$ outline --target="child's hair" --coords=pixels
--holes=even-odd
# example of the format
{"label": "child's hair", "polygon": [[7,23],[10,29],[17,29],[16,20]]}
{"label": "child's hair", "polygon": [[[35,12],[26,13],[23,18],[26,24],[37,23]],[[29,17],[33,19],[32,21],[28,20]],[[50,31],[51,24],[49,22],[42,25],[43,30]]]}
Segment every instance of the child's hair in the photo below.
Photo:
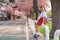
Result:
{"label": "child's hair", "polygon": [[40,8],[44,8],[45,12],[46,10],[44,6],[40,6]]}
{"label": "child's hair", "polygon": [[40,6],[41,9],[43,6]]}

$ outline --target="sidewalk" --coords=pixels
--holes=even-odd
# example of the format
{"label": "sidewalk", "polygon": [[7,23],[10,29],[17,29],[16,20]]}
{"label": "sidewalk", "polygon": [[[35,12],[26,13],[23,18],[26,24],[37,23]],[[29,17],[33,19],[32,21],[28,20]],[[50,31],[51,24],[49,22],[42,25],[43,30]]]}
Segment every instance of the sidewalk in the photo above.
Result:
{"label": "sidewalk", "polygon": [[[33,33],[34,35],[35,31],[35,20],[33,20],[30,18],[29,17],[28,21],[30,29]],[[45,40],[45,38],[42,33],[40,33],[40,38],[39,36],[38,40]]]}
{"label": "sidewalk", "polygon": [[[38,40],[36,39],[34,38],[33,35],[35,31],[35,25],[34,20],[33,20],[29,18],[28,19],[28,23],[27,24],[29,23],[29,25],[30,26],[26,25],[26,21],[24,20],[16,20],[15,22],[13,21],[0,21],[0,40]],[[44,36],[40,33],[40,37],[37,39],[40,40],[45,40]],[[4,23],[4,25],[1,25],[1,23]],[[9,24],[9,25],[8,26],[8,24]],[[18,24],[18,25],[17,26],[17,24]]]}

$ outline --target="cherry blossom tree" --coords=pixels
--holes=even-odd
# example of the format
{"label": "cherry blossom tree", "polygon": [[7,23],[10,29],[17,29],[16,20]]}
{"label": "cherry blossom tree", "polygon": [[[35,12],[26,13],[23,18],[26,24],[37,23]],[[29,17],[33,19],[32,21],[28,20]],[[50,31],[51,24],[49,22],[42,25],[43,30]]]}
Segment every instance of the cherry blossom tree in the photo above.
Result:
{"label": "cherry blossom tree", "polygon": [[[15,1],[14,5],[18,7],[18,9],[25,12],[24,16],[25,15],[30,15],[30,10],[33,6],[33,0],[15,0]],[[38,2],[38,6],[39,8],[42,4],[44,7],[47,5],[47,1],[45,0],[37,0]]]}
{"label": "cherry blossom tree", "polygon": [[[30,8],[34,7],[33,6],[33,0],[23,0],[25,1],[20,0],[16,0],[15,2],[15,6],[16,4],[20,10],[24,10],[27,14],[29,14]],[[47,5],[47,1],[45,0],[38,0],[38,7],[42,5],[45,7]]]}

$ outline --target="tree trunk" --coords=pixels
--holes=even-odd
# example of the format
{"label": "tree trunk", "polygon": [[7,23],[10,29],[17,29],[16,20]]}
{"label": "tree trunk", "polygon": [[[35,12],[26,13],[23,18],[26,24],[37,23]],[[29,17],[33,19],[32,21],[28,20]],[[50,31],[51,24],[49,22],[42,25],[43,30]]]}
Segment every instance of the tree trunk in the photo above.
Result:
{"label": "tree trunk", "polygon": [[34,13],[36,13],[36,19],[37,21],[38,13],[38,8],[37,1],[39,0],[33,0],[33,3]]}
{"label": "tree trunk", "polygon": [[60,29],[60,0],[51,0],[52,10],[52,29],[50,33],[50,36],[54,36],[54,32],[58,29]]}

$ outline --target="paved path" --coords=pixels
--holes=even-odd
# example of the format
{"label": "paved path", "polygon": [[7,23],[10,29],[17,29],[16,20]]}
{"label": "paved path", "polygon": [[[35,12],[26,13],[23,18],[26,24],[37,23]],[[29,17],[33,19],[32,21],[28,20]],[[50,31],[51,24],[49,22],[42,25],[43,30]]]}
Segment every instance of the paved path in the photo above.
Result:
{"label": "paved path", "polygon": [[[0,40],[40,40],[44,40],[44,36],[40,33],[40,37],[37,39],[34,38],[33,35],[33,29],[32,31],[33,27],[32,28],[31,30],[31,21],[30,23],[28,21],[28,23],[27,23],[25,19],[20,19],[18,20],[14,21],[16,22],[12,21],[0,21]],[[29,21],[31,20],[30,18]],[[29,24],[28,26],[28,24],[29,23]]]}

